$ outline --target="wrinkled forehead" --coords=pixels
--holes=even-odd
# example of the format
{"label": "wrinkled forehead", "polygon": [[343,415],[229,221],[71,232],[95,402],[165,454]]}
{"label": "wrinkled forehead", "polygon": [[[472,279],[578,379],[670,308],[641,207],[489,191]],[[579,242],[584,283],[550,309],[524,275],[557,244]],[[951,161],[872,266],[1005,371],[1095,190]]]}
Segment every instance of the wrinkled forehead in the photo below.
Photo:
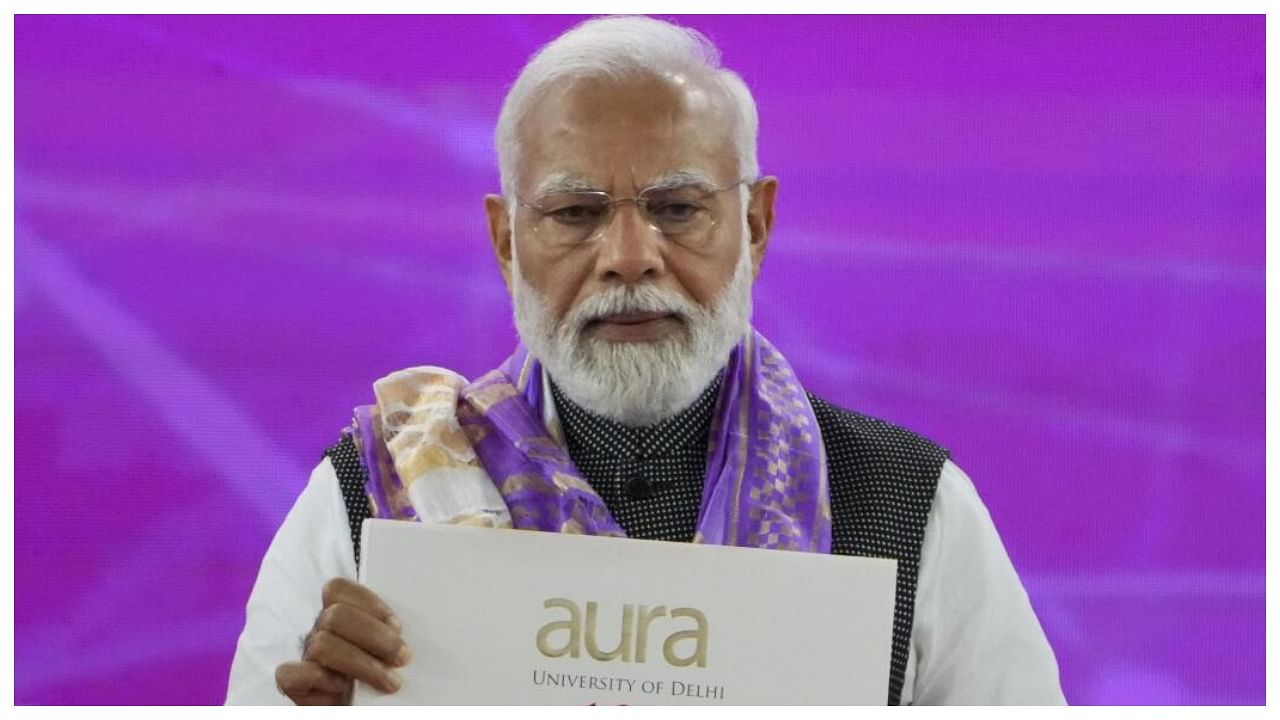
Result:
{"label": "wrinkled forehead", "polygon": [[729,98],[710,77],[636,75],[623,78],[583,78],[554,82],[534,104],[517,130],[520,148],[516,177],[517,191],[529,195],[555,185],[622,193],[636,192],[647,187],[674,183],[681,179],[715,185],[737,181],[739,160],[734,143],[734,119]]}

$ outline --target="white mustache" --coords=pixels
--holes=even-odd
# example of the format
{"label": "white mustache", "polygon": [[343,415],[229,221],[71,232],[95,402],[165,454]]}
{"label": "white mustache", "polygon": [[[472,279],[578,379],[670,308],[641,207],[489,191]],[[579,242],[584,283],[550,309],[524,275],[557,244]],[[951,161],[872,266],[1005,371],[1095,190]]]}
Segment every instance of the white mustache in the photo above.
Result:
{"label": "white mustache", "polygon": [[674,292],[660,289],[651,285],[612,288],[587,298],[569,313],[565,320],[565,326],[579,329],[594,321],[616,314],[636,312],[649,312],[675,315],[685,321],[699,310],[690,301]]}

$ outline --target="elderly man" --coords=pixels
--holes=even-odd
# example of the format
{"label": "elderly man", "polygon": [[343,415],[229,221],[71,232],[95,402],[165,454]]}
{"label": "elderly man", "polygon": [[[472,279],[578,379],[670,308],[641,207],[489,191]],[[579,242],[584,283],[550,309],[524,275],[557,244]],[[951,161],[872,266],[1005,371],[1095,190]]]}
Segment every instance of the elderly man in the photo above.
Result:
{"label": "elderly man", "polygon": [[[895,558],[898,572],[888,703],[1062,703],[1055,660],[994,528],[970,481],[939,446],[904,429],[836,407],[804,391],[783,355],[750,327],[751,290],[768,246],[779,181],[757,175],[755,102],[738,76],[718,65],[717,50],[699,33],[647,18],[610,18],[586,22],[546,46],[528,63],[507,96],[496,131],[503,193],[484,200],[496,259],[511,294],[521,346],[501,367],[473,382],[432,366],[401,371],[375,383],[376,404],[357,409],[355,423],[323,460],[272,543],[249,601],[247,623],[233,663],[228,702],[327,704],[349,701],[354,678],[391,693],[403,682],[396,671],[414,652],[401,641],[399,621],[375,594],[355,582],[361,520],[370,516]],[[781,495],[748,491],[756,476],[768,477]],[[530,496],[553,500],[534,508]]]}

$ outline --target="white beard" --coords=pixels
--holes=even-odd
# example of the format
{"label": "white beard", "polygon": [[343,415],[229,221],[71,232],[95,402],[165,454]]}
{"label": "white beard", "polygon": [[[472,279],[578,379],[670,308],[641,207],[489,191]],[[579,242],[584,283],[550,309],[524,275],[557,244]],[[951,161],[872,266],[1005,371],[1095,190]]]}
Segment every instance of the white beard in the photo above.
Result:
{"label": "white beard", "polygon": [[[731,281],[708,309],[678,294],[649,284],[617,286],[583,300],[557,324],[541,295],[524,281],[514,256],[512,267],[515,324],[522,341],[558,386],[573,401],[589,411],[628,426],[650,425],[671,417],[694,402],[728,360],[728,354],[749,329],[752,305],[753,266],[745,242]],[[615,342],[582,335],[587,323],[605,316],[625,312],[674,313],[685,325],[679,332],[653,342]]]}

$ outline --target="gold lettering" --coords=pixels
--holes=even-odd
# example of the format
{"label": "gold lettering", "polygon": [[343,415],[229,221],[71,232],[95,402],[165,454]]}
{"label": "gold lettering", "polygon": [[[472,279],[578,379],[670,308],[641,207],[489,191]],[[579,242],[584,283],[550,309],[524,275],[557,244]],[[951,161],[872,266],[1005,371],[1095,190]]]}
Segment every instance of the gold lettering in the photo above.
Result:
{"label": "gold lettering", "polygon": [[[555,598],[544,601],[544,609],[560,608],[568,611],[568,619],[546,623],[537,633],[537,648],[544,656],[554,658],[563,656],[567,654],[571,657],[578,658],[580,653],[580,643],[581,625],[579,608],[573,601],[563,598]],[[549,640],[550,635],[558,631],[565,631],[569,634],[567,641],[563,646],[556,648],[551,647]],[[589,603],[589,612],[592,612],[591,606],[595,603]]]}
{"label": "gold lettering", "polygon": [[[671,666],[684,667],[696,663],[698,667],[706,667],[708,625],[705,615],[699,610],[692,608],[678,608],[670,612],[671,618],[686,617],[693,619],[696,624],[696,629],[676,632],[671,634],[664,643],[663,648],[664,657]],[[682,640],[693,640],[695,644],[693,653],[686,657],[681,657],[676,654],[675,645]]]}
{"label": "gold lettering", "polygon": [[[694,608],[677,608],[669,611],[665,605],[650,607],[624,604],[620,618],[619,639],[612,649],[601,649],[598,637],[599,603],[587,601],[585,617],[577,603],[566,598],[554,598],[543,601],[544,610],[560,609],[567,613],[563,619],[552,619],[539,629],[536,636],[536,645],[539,652],[549,658],[568,657],[579,658],[585,629],[585,642],[588,655],[598,661],[646,662],[649,635],[653,621],[662,618],[690,618],[693,622],[692,628],[671,632],[663,643],[662,652],[666,663],[676,667],[707,667],[709,624],[705,614]],[[689,640],[694,644],[685,656],[677,652],[679,643]],[[552,638],[557,633],[564,633],[560,638]]]}
{"label": "gold lettering", "polygon": [[642,663],[646,661],[646,655],[649,624],[654,618],[665,617],[667,613],[666,606],[660,605],[650,609],[642,605],[639,610],[636,634],[635,663]]}
{"label": "gold lettering", "polygon": [[623,662],[631,662],[632,635],[634,624],[634,607],[630,604],[624,604],[620,632],[621,637],[616,647],[610,651],[602,651],[598,646],[596,637],[597,623],[597,603],[593,601],[588,601],[586,611],[586,649],[592,658],[602,661],[609,661],[621,657]]}

